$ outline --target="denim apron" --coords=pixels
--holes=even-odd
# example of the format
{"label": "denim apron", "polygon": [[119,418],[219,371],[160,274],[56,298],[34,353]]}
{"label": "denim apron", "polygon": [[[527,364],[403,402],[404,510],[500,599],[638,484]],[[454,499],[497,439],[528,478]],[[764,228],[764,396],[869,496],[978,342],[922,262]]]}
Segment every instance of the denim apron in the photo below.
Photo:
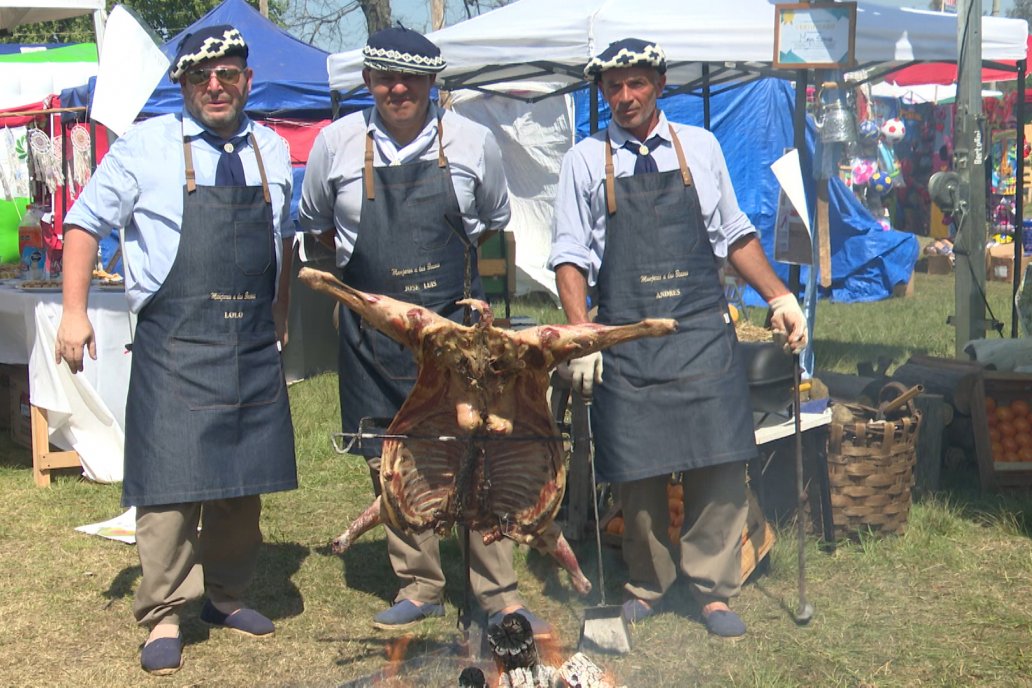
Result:
{"label": "denim apron", "polygon": [[626,482],[694,468],[750,459],[755,453],[753,421],[745,374],[699,201],[679,140],[670,127],[680,169],[613,179],[611,142],[606,141],[606,191],[608,212],[605,249],[597,281],[599,307],[596,322],[613,325],[626,324],[645,318],[674,318],[678,331],[667,336],[622,343],[603,352],[603,382],[595,390],[591,421],[596,443],[596,465],[600,481]]}
{"label": "denim apron", "polygon": [[297,486],[292,423],[272,313],[277,274],[272,212],[268,185],[258,146],[252,133],[250,143],[256,156],[263,186],[198,186],[195,181],[190,143],[184,139],[185,179],[182,224],[178,252],[166,280],[138,315],[127,403],[123,505],[147,506],[221,499],[292,489]]}
{"label": "denim apron", "polygon": [[[342,280],[354,288],[417,304],[460,323],[465,309],[454,302],[468,295],[483,298],[474,249],[466,234],[443,148],[443,121],[438,119],[438,158],[390,166],[374,167],[372,133],[366,139],[363,183],[364,193],[356,243],[350,260],[343,270]],[[407,397],[419,372],[411,351],[368,325],[354,312],[343,308],[340,317],[339,359],[342,432],[356,432],[363,417],[392,419]],[[369,459],[381,455],[382,441],[365,439],[354,451]]]}

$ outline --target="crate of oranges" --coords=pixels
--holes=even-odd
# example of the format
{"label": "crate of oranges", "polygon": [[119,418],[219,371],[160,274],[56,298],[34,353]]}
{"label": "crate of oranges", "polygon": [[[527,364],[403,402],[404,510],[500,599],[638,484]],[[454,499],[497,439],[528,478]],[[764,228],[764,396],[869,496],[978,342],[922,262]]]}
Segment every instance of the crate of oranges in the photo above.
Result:
{"label": "crate of oranges", "polygon": [[982,485],[987,488],[1032,485],[1032,375],[986,371],[975,384],[972,411],[977,460]]}

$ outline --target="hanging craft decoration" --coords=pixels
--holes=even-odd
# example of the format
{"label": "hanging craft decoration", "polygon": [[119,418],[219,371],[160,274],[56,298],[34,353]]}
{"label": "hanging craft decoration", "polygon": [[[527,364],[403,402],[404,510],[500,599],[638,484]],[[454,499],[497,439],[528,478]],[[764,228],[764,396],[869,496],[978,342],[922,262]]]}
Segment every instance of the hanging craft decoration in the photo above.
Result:
{"label": "hanging craft decoration", "polygon": [[36,180],[45,184],[52,195],[56,188],[63,185],[64,181],[60,156],[55,151],[55,146],[50,136],[40,129],[32,129],[28,135],[29,144]]}
{"label": "hanging craft decoration", "polygon": [[92,170],[91,161],[91,139],[89,130],[84,124],[76,124],[71,128],[70,137],[72,148],[72,173],[73,181],[77,189],[81,189],[90,179]]}

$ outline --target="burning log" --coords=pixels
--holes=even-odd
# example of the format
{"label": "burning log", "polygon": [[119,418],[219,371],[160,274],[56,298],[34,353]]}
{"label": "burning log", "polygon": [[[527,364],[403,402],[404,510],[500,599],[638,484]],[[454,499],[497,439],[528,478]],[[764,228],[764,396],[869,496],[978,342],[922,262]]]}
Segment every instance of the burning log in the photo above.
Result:
{"label": "burning log", "polygon": [[604,670],[597,665],[582,653],[576,653],[565,662],[558,670],[558,676],[560,681],[557,685],[562,688],[615,688],[615,684],[609,680]]}
{"label": "burning log", "polygon": [[[544,533],[535,538],[529,544],[539,551],[553,557],[558,564],[568,572],[572,586],[579,595],[586,596],[592,589],[591,583],[583,573],[573,551],[558,525],[552,522]],[[381,514],[381,497],[378,496],[346,529],[343,533],[331,542],[331,551],[336,554],[343,554],[362,535],[382,523]]]}
{"label": "burning log", "polygon": [[540,663],[531,623],[519,613],[510,613],[505,616],[499,624],[488,629],[488,640],[496,665],[500,670],[499,688],[552,688],[555,669]]}
{"label": "burning log", "polygon": [[366,322],[412,351],[419,368],[416,384],[386,432],[392,437],[384,442],[380,477],[383,497],[380,515],[398,529],[417,533],[432,529],[444,536],[457,522],[481,533],[486,543],[506,537],[528,544],[548,531],[561,502],[565,486],[565,468],[561,438],[546,401],[550,370],[560,363],[636,338],[665,335],[676,329],[674,320],[646,320],[622,327],[593,324],[545,326],[516,331],[495,328],[489,304],[475,299],[460,302],[481,313],[479,322],[467,328],[422,307],[353,289],[329,273],[303,268],[298,277],[310,287],[329,294],[359,314]]}
{"label": "burning log", "polygon": [[482,670],[477,667],[467,667],[459,674],[458,683],[459,688],[487,688],[487,680]]}

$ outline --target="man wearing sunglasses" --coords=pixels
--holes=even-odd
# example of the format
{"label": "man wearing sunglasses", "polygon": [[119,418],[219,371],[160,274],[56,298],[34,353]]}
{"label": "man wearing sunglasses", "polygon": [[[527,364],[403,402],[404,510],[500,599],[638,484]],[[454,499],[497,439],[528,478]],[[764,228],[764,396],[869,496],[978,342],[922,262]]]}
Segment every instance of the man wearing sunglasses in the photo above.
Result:
{"label": "man wearing sunglasses", "polygon": [[291,418],[278,348],[285,344],[293,224],[289,217],[292,178],[288,154],[280,137],[243,114],[254,76],[247,66],[248,46],[236,28],[222,24],[200,30],[183,38],[168,75],[181,86],[184,111],[138,123],[114,144],[66,217],[63,313],[54,356],[76,372],[83,369],[84,348],[96,359],[94,334],[86,310],[89,283],[100,237],[123,227],[127,299],[137,317],[125,422],[124,505],[137,507],[136,538],[143,572],[134,603],[135,618],[151,631],[141,653],[141,667],[153,674],[170,674],[182,666],[181,612],[187,603],[204,597],[201,621],[252,636],[269,636],[275,631],[271,621],[242,602],[254,573],[262,537],[259,527],[260,494],[296,488],[297,483]]}
{"label": "man wearing sunglasses", "polygon": [[[341,118],[320,132],[310,153],[299,209],[302,226],[333,244],[343,280],[356,288],[418,304],[461,322],[464,308],[455,302],[468,296],[483,298],[476,258],[476,244],[508,224],[510,209],[500,150],[489,130],[433,103],[429,97],[437,75],[446,66],[438,47],[421,35],[403,28],[389,28],[371,35],[363,49],[365,81],[376,107]],[[358,315],[346,310],[340,314],[340,400],[343,432],[356,432],[363,417],[390,418],[396,414],[414,384],[417,368],[410,351],[362,323]],[[374,616],[373,627],[393,632],[442,615],[445,584],[437,536],[433,532],[407,533],[387,528],[389,560],[401,584],[392,606]],[[513,567],[513,543],[508,539],[485,546],[479,533],[470,533],[470,584],[475,599],[495,624],[508,612],[518,612],[530,620],[536,634],[548,634],[549,626],[523,607]],[[366,440],[360,450],[368,462],[375,490],[379,494],[380,445]]]}

